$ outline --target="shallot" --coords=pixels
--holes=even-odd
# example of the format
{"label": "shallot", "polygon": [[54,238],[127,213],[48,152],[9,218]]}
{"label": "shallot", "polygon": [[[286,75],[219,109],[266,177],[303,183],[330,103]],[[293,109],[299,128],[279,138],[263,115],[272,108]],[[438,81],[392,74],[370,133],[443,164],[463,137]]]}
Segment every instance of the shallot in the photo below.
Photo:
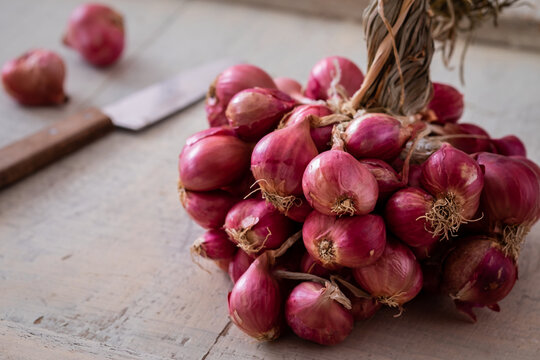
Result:
{"label": "shallot", "polygon": [[339,56],[330,56],[319,61],[311,70],[305,91],[305,96],[312,99],[319,100],[317,99],[326,100],[336,96],[344,98],[350,98],[360,87],[364,79],[362,71],[350,60]]}
{"label": "shallot", "polygon": [[56,105],[64,103],[67,100],[63,87],[66,71],[63,60],[54,52],[42,49],[38,49],[26,53],[19,57],[4,64],[2,68],[2,82],[7,93],[13,97],[16,101],[23,105]]}
{"label": "shallot", "polygon": [[84,59],[96,66],[107,66],[112,64],[117,61],[123,52],[125,40],[125,32],[123,16],[111,8],[105,5],[94,3],[88,3],[78,6],[72,13],[69,19],[68,28],[63,40],[64,44],[78,51]]}
{"label": "shallot", "polygon": [[236,246],[230,241],[226,232],[220,229],[212,229],[207,231],[195,241],[191,248],[192,253],[194,253],[202,257],[214,260],[228,259],[232,258],[236,250]]}
{"label": "shallot", "polygon": [[187,191],[181,185],[179,191],[179,195],[181,203],[188,214],[195,222],[204,228],[211,229],[220,228],[224,224],[226,215],[230,209],[239,199],[222,190],[218,190],[203,192]]}
{"label": "shallot", "polygon": [[457,89],[450,85],[434,82],[433,85],[433,95],[432,99],[426,108],[434,113],[436,121],[439,123],[456,123],[462,116],[464,108],[464,104],[463,95]]}

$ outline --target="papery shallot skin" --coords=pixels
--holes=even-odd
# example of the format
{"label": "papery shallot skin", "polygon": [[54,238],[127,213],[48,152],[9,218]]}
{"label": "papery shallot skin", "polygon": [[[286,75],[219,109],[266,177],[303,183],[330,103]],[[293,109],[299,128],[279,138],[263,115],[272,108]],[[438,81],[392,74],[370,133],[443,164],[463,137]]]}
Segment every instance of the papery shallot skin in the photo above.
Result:
{"label": "papery shallot skin", "polygon": [[270,255],[266,252],[257,258],[237,281],[228,296],[228,303],[229,315],[234,324],[248,335],[260,341],[268,341],[273,340],[279,337],[281,329],[282,315],[282,296],[278,282],[270,272]]}
{"label": "papery shallot skin", "polygon": [[365,290],[382,303],[391,306],[400,307],[405,303],[411,300],[420,292],[423,282],[423,278],[420,265],[411,250],[406,246],[394,240],[388,240],[382,254],[374,264],[354,269],[353,275],[357,283]]}
{"label": "papery shallot skin", "polygon": [[508,295],[517,280],[518,272],[515,262],[510,256],[506,256],[497,242],[490,238],[483,236],[463,239],[458,246],[450,253],[444,264],[442,288],[454,301],[457,309],[468,315],[472,321],[476,322],[476,317],[472,310],[475,307],[487,307],[495,311],[501,310],[497,303]]}
{"label": "papery shallot skin", "polygon": [[179,170],[181,186],[193,191],[206,191],[218,189],[227,185],[239,179],[246,174],[249,168],[249,162],[251,149],[249,145],[236,137],[234,133],[231,129],[217,127],[204,130],[195,134],[186,140],[186,144],[182,150],[179,157]]}
{"label": "papery shallot skin", "polygon": [[253,255],[264,249],[277,249],[295,230],[293,222],[270,204],[263,200],[253,199],[248,199],[239,202],[231,208],[226,218],[224,228],[233,242],[237,243],[239,247],[249,254]]}
{"label": "papery shallot skin", "polygon": [[484,176],[481,169],[475,160],[463,152],[445,143],[423,163],[421,183],[422,187],[435,197],[436,200],[445,197],[452,196],[459,205],[461,210],[460,215],[464,218],[472,220],[479,206],[481,193],[484,183]]}
{"label": "papery shallot skin", "polygon": [[2,82],[7,93],[13,97],[16,101],[22,105],[34,106],[47,105],[58,105],[64,103],[66,99],[63,86],[66,72],[65,64],[61,58],[55,53],[51,51],[42,49],[36,49],[28,52],[19,57],[4,64],[2,68]]}
{"label": "papery shallot skin", "polygon": [[[302,196],[302,178],[304,171],[308,164],[318,153],[309,131],[309,122],[305,120],[291,126],[276,130],[262,138],[253,149],[251,160],[251,170],[266,199],[272,201],[273,196],[285,198]],[[293,200],[288,206],[275,202],[273,203],[281,212],[286,213],[289,208],[300,201]]]}
{"label": "papery shallot skin", "polygon": [[463,94],[451,85],[434,82],[433,85],[433,95],[432,99],[428,105],[428,109],[434,112],[436,116],[437,122],[442,124],[449,123],[456,123],[462,116],[464,108]]}
{"label": "papery shallot skin", "polygon": [[184,208],[188,214],[197,224],[206,229],[212,229],[221,228],[224,224],[226,215],[230,209],[239,199],[224,191],[220,190],[201,192],[188,191],[182,188],[180,190],[180,200]]}
{"label": "papery shallot skin", "polygon": [[288,324],[295,333],[301,338],[315,342],[322,345],[334,345],[344,341],[347,336],[353,331],[354,320],[350,310],[346,309],[343,305],[332,299],[326,294],[329,290],[324,286],[314,282],[303,282],[294,288],[288,298],[285,305],[285,314]]}
{"label": "papery shallot skin", "polygon": [[298,197],[298,203],[293,204],[287,211],[285,215],[289,218],[296,222],[303,223],[307,217],[313,210],[313,209],[305,198],[306,197],[300,196],[302,197]]}
{"label": "papery shallot skin", "polygon": [[302,231],[304,244],[308,253],[324,267],[328,269],[337,269],[343,266],[353,268],[374,264],[384,251],[386,240],[386,232],[384,222],[381,216],[371,214],[359,216],[337,218],[333,216],[329,216],[313,211],[305,221]]}
{"label": "papery shallot skin", "polygon": [[[310,115],[316,116],[320,118],[333,114],[331,109],[324,105],[300,105],[293,110],[283,121],[284,126],[290,126],[299,122],[304,121],[304,119]],[[314,127],[312,123],[310,131],[311,136],[319,152],[322,152],[330,149],[331,138],[332,134],[333,124],[320,127]]]}
{"label": "papery shallot skin", "polygon": [[234,255],[236,251],[236,246],[230,241],[226,232],[221,229],[212,229],[207,231],[196,240],[192,247],[192,251],[198,255],[209,259],[216,260],[231,259]]}
{"label": "papery shallot skin", "polygon": [[290,96],[276,89],[256,88],[252,88],[241,91],[232,97],[226,109],[226,116],[229,124],[234,130],[238,137],[246,141],[255,141],[275,129],[282,117],[293,109],[296,103]]}
{"label": "papery shallot skin", "polygon": [[272,78],[263,70],[253,65],[247,64],[239,64],[230,67],[218,75],[210,87],[207,94],[205,107],[208,122],[211,127],[226,125],[228,121],[225,114],[228,104],[233,96],[242,90],[256,87],[265,88],[271,88],[275,90],[276,86]]}
{"label": "papery shallot skin", "polygon": [[[304,93],[306,97],[316,100],[328,100],[332,95],[332,81],[340,74],[339,85],[345,92],[345,96],[350,97],[361,87],[364,77],[362,72],[351,60],[338,56],[331,56],[321,60],[315,64],[310,73],[306,88]],[[336,68],[337,65],[339,72]]]}
{"label": "papery shallot skin", "polygon": [[433,230],[427,220],[423,218],[432,206],[434,201],[433,197],[422,189],[413,187],[410,187],[400,190],[390,197],[385,208],[385,220],[389,230],[401,240],[411,247],[417,247],[428,246],[438,241],[441,237],[433,235]]}
{"label": "papery shallot skin", "polygon": [[348,153],[341,150],[329,150],[318,155],[309,163],[303,175],[302,186],[305,198],[314,209],[325,215],[364,215],[373,211],[377,202],[379,191],[376,179],[367,168]]}
{"label": "papery shallot skin", "polygon": [[90,63],[99,67],[111,65],[119,59],[124,49],[125,37],[125,31],[123,17],[117,12],[111,8],[105,5],[94,3],[82,4],[73,11],[69,19],[68,28],[63,40],[66,45],[76,50]]}
{"label": "papery shallot skin", "polygon": [[368,113],[352,121],[347,128],[344,137],[345,145],[348,152],[358,159],[365,158],[372,158],[384,160],[390,160],[398,156],[403,149],[404,144],[412,136],[412,128],[402,126],[401,122],[395,118],[389,115],[380,113]]}

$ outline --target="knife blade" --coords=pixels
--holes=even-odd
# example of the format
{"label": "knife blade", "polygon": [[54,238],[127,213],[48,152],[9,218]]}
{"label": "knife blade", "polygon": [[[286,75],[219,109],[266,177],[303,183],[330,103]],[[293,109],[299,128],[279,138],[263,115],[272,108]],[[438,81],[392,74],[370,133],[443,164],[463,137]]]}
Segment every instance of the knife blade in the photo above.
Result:
{"label": "knife blade", "polygon": [[211,83],[219,73],[238,62],[231,59],[222,59],[183,71],[174,77],[147,87],[129,95],[106,106],[102,110],[95,108],[86,109],[67,118],[59,121],[34,134],[6,146],[0,149],[0,189],[17,181],[33,173],[43,167],[80,148],[92,141],[113,130],[115,126],[135,131],[140,130],[169,116],[202,99]]}

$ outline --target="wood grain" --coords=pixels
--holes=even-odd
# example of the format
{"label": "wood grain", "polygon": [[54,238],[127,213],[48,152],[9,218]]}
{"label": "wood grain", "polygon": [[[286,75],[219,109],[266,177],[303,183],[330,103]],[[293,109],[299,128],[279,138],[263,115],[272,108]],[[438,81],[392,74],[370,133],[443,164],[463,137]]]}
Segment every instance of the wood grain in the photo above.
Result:
{"label": "wood grain", "polygon": [[[535,359],[540,349],[540,295],[539,270],[540,226],[531,230],[520,265],[520,278],[511,294],[501,302],[501,314],[479,308],[477,325],[468,323],[455,312],[449,299],[422,297],[411,303],[400,318],[393,318],[394,312],[388,310],[357,326],[347,342],[329,349],[306,342],[289,333],[273,344],[259,344],[228,324],[226,298],[231,285],[226,275],[205,264],[213,273],[207,274],[191,262],[188,248],[201,231],[188,217],[178,202],[176,188],[178,155],[188,136],[206,127],[204,106],[200,103],[136,135],[117,131],[0,193],[0,360],[96,359],[361,359]],[[38,130],[66,112],[75,112],[91,105],[100,106],[184,68],[222,56],[237,56],[262,67],[274,76],[290,76],[304,83],[312,66],[320,57],[337,54],[353,58],[365,70],[365,51],[359,24],[223,3],[119,0],[112,3],[127,14],[129,44],[127,56],[114,69],[98,70],[88,67],[67,49],[63,54],[68,64],[68,81],[73,103],[68,109],[29,109],[17,107],[6,96],[0,96],[0,142],[6,144]],[[436,56],[432,73],[434,79],[456,85],[465,93],[466,111],[462,122],[476,122],[497,137],[513,133],[523,139],[533,160],[540,162],[538,85],[540,81],[540,55],[529,52],[509,51],[485,46],[471,46],[466,65],[466,87],[460,86],[457,72],[447,70]],[[71,0],[50,0],[47,7],[36,7],[32,0],[2,1],[0,28],[0,59],[10,58],[18,47],[31,47],[34,41],[58,40],[59,26],[73,5]],[[21,19],[20,13],[44,33],[21,29],[15,45],[12,39]]]}
{"label": "wood grain", "polygon": [[96,108],[90,108],[53,124],[38,132],[15,142],[0,149],[0,189],[9,185],[29,175],[78,149],[111,131],[114,127],[112,121],[102,112]]}

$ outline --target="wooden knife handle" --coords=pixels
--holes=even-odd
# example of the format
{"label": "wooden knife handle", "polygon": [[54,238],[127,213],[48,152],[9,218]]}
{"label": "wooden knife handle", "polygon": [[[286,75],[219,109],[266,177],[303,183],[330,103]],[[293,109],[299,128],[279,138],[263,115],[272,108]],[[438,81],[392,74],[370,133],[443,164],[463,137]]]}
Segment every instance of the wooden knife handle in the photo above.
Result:
{"label": "wooden knife handle", "polygon": [[80,148],[91,141],[100,137],[113,129],[113,122],[102,112],[96,108],[90,108],[53,124],[38,132],[0,149],[0,189],[35,172],[41,168]]}

